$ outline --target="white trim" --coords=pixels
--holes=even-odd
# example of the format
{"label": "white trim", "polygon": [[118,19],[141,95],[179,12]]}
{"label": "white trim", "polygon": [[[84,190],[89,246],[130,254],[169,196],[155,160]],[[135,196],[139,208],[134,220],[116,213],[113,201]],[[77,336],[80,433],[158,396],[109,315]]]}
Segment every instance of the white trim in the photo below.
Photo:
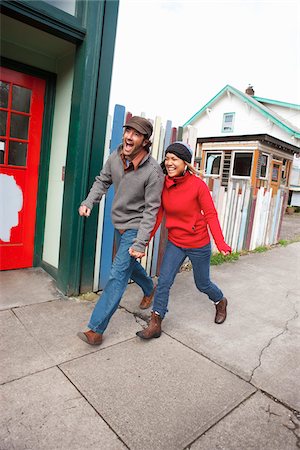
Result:
{"label": "white trim", "polygon": [[[233,156],[231,160],[230,169],[230,178],[235,179],[247,179],[247,180],[251,179],[252,169],[253,171],[254,156],[254,152],[255,150],[251,151],[252,152],[246,151],[248,152],[233,151]],[[233,171],[235,156],[236,153],[252,153],[252,159],[251,164],[250,175],[249,176],[245,176],[233,175]]]}

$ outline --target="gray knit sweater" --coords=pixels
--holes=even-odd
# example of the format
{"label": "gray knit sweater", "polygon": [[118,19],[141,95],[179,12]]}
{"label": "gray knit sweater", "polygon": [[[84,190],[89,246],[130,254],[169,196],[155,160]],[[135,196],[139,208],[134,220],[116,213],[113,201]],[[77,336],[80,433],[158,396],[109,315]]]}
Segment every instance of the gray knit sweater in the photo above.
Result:
{"label": "gray knit sweater", "polygon": [[164,180],[164,176],[161,168],[155,159],[148,153],[140,164],[137,170],[125,172],[120,155],[123,146],[119,146],[109,157],[99,175],[95,179],[95,181],[87,197],[81,204],[86,206],[91,209],[94,203],[100,202],[102,197],[107,191],[111,184],[113,184],[115,191],[111,214],[114,227],[118,230],[137,229],[138,233],[136,238],[132,247],[135,251],[143,252],[148,242],[156,221],[156,217],[161,201],[161,196]]}

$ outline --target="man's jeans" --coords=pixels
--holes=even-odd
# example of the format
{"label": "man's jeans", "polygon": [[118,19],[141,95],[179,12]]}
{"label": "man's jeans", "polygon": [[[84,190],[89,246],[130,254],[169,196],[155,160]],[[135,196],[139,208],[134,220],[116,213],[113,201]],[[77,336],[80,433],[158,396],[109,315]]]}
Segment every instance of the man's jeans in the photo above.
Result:
{"label": "man's jeans", "polygon": [[158,312],[163,319],[168,309],[167,310],[170,289],[180,268],[186,257],[190,258],[193,268],[193,273],[196,286],[198,290],[208,295],[209,299],[216,303],[220,301],[223,297],[223,293],[210,279],[210,267],[211,243],[201,248],[180,248],[168,241],[166,247],[162,263],[160,270],[160,274],[154,298],[153,311]]}
{"label": "man's jeans", "polygon": [[134,258],[130,256],[128,250],[132,246],[133,241],[137,234],[137,230],[131,229],[121,234],[116,230],[116,240],[118,249],[111,268],[109,279],[95,307],[90,319],[88,326],[91,330],[101,334],[105,331],[110,319],[118,307],[129,280],[130,278],[141,287],[146,296],[150,295],[154,287],[153,282],[139,262]]}

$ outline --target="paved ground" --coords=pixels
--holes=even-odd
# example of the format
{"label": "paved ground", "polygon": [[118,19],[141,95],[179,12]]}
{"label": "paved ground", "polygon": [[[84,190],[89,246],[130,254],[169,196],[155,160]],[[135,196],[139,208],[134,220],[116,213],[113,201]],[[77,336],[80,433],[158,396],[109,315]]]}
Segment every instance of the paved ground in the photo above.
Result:
{"label": "paved ground", "polygon": [[160,339],[144,342],[135,336],[150,313],[139,311],[140,291],[136,285],[130,285],[108,329],[102,347],[90,347],[76,337],[76,331],[84,329],[93,307],[93,302],[66,299],[57,292],[52,279],[42,271],[33,269],[0,273],[1,290],[0,393],[0,450],[22,449],[101,450],[131,449],[136,450],[250,450],[291,450],[300,447],[300,365],[299,313],[300,305],[300,242],[261,253],[244,256],[236,262],[212,267],[212,277],[222,288],[229,300],[228,320],[221,326],[213,324],[214,308],[207,299],[195,290],[191,272],[182,272],[177,277],[171,294],[170,311],[163,323],[164,332]]}
{"label": "paved ground", "polygon": [[286,214],[284,215],[281,229],[280,236],[281,239],[290,240],[298,238],[300,239],[300,213],[296,213],[291,215]]}

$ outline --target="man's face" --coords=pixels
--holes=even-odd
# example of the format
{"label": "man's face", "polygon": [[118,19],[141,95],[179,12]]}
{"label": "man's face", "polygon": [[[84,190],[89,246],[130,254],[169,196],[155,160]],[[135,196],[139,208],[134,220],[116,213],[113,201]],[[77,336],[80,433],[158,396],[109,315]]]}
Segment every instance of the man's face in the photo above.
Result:
{"label": "man's face", "polygon": [[144,148],[148,141],[145,138],[145,136],[134,129],[129,127],[126,127],[124,132],[123,139],[123,152],[126,158],[133,159],[136,154],[143,148]]}

